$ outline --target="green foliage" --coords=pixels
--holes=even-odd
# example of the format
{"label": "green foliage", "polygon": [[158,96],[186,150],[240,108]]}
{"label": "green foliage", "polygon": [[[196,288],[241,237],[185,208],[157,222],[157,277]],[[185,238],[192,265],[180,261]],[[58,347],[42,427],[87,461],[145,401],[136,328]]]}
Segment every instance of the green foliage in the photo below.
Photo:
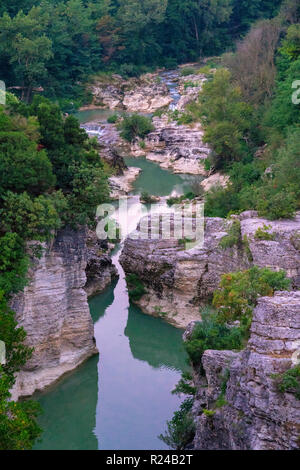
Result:
{"label": "green foliage", "polygon": [[146,290],[143,284],[139,278],[136,274],[130,274],[126,277],[126,281],[128,286],[129,297],[134,301],[138,301],[146,292]]}
{"label": "green foliage", "polygon": [[25,239],[32,240],[38,240],[43,241],[50,238],[54,231],[60,228],[62,224],[54,204],[49,196],[41,195],[32,199],[27,193],[18,194],[8,191],[4,197],[3,209],[0,209],[1,223],[2,228],[7,232],[13,232],[22,234]]}
{"label": "green foliage", "polygon": [[[52,99],[59,99],[66,111],[90,100],[82,86],[88,76],[97,72],[115,72],[125,77],[137,76],[159,66],[174,67],[179,63],[198,60],[199,56],[216,55],[229,48],[235,40],[243,36],[252,22],[261,17],[271,17],[281,0],[266,0],[249,2],[245,0],[207,0],[203,2],[196,0],[123,0],[117,1],[101,0],[97,1],[73,0],[46,1],[36,0],[20,0],[16,2],[2,0],[0,7],[0,57],[1,69],[4,73],[3,79],[11,86],[21,86],[21,96],[29,101],[35,88],[42,86],[46,95]],[[193,72],[195,70],[185,67],[182,74]]]}
{"label": "green foliage", "polygon": [[259,227],[255,233],[254,238],[257,240],[262,240],[271,241],[275,240],[276,235],[274,233],[270,233],[269,231],[271,227],[271,226],[264,225],[262,229],[262,227]]}
{"label": "green foliage", "polygon": [[208,410],[210,409],[203,408],[202,410],[204,415],[208,418],[213,418],[214,414],[215,416],[216,411],[214,410]]}
{"label": "green foliage", "polygon": [[224,324],[220,323],[216,313],[207,311],[202,311],[202,321],[197,324],[189,340],[185,343],[185,347],[190,359],[193,364],[200,364],[204,352],[209,349],[220,350],[230,349],[239,350],[242,348],[243,342],[243,337],[240,329],[236,327],[230,328]]}
{"label": "green foliage", "polygon": [[41,412],[39,404],[33,401],[19,402],[10,401],[10,395],[8,390],[11,385],[11,382],[0,366],[0,446],[0,450],[31,450],[36,439],[40,436],[42,431],[36,423],[36,419]]}
{"label": "green foliage", "polygon": [[3,291],[8,298],[10,294],[20,291],[26,284],[26,274],[28,269],[29,261],[28,257],[25,253],[24,241],[21,236],[16,233],[9,233],[9,232],[0,237],[0,292]]}
{"label": "green foliage", "polygon": [[115,124],[118,120],[119,119],[119,115],[116,113],[108,117],[107,122],[111,124]]}
{"label": "green foliage", "polygon": [[235,246],[237,246],[241,241],[241,225],[239,220],[238,219],[234,219],[228,231],[228,235],[224,236],[221,240],[219,244],[219,246],[223,249],[229,248]]}
{"label": "green foliage", "polygon": [[230,72],[224,69],[219,69],[215,74],[213,80],[205,83],[200,94],[199,110],[201,111],[201,117],[205,131],[204,141],[210,145],[214,152],[215,156],[215,162],[216,167],[223,167],[225,163],[234,160],[240,160],[243,156],[247,154],[247,148],[245,144],[245,136],[248,137],[251,127],[252,108],[244,102],[240,90],[232,84]]}
{"label": "green foliage", "polygon": [[33,402],[15,402],[10,400],[11,396],[9,391],[15,381],[14,375],[26,362],[31,356],[33,350],[24,345],[26,334],[23,328],[19,328],[14,317],[14,312],[8,307],[4,296],[4,292],[0,290],[0,339],[5,342],[6,350],[6,364],[0,367],[0,450],[18,450],[31,449],[37,437],[42,433],[36,422],[36,418],[40,412],[39,406]]}
{"label": "green foliage", "polygon": [[180,75],[184,77],[195,74],[195,69],[191,67],[185,67],[181,69],[180,74]]}
{"label": "green foliage", "polygon": [[156,198],[155,197],[150,195],[147,191],[142,192],[142,193],[140,198],[143,203],[147,204],[151,204],[156,202]]}
{"label": "green foliage", "polygon": [[267,268],[261,269],[255,266],[248,270],[234,273],[226,274],[222,276],[219,290],[215,291],[213,299],[213,305],[218,311],[218,320],[222,323],[232,322],[238,320],[241,322],[241,326],[246,333],[251,324],[253,308],[256,306],[258,296],[272,296],[276,290],[289,290],[290,286],[290,281],[286,276],[284,271],[275,272]]}
{"label": "green foliage", "polygon": [[158,437],[172,449],[177,450],[184,450],[187,445],[191,443],[194,437],[195,431],[195,426],[191,412],[193,403],[193,399],[186,399],[181,405],[179,410],[174,413],[172,420],[167,422],[167,430],[165,434]]}
{"label": "green foliage", "polygon": [[294,367],[281,374],[277,374],[273,375],[273,379],[274,379],[278,390],[282,393],[286,393],[286,392],[295,394],[295,397],[300,400],[300,364]]}
{"label": "green foliage", "polygon": [[173,391],[172,390],[172,394],[180,395],[183,394],[193,396],[196,394],[196,388],[191,384],[193,384],[193,380],[192,375],[188,372],[184,372],[180,380]]}
{"label": "green foliage", "polygon": [[167,205],[170,206],[171,206],[182,203],[182,202],[187,200],[192,201],[196,196],[191,190],[190,192],[183,194],[185,195],[174,197],[169,197],[167,200]]}
{"label": "green foliage", "polygon": [[134,114],[130,116],[125,116],[122,121],[119,125],[119,129],[121,130],[120,136],[129,142],[132,142],[136,137],[145,138],[147,134],[148,134],[155,129],[152,124],[151,119],[137,114]]}

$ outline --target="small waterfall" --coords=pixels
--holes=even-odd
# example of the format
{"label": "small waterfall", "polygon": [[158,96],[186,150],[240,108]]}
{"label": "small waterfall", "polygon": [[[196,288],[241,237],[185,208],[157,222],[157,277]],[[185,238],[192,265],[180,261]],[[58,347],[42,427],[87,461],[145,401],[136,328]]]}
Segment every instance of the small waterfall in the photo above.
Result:
{"label": "small waterfall", "polygon": [[175,110],[181,96],[178,90],[178,77],[179,75],[177,71],[167,71],[169,72],[164,72],[160,75],[162,82],[164,82],[167,86],[169,90],[170,95],[173,99],[173,102],[170,104],[169,109],[173,111],[174,110]]}
{"label": "small waterfall", "polygon": [[86,130],[86,131],[89,136],[95,136],[99,137],[103,136],[104,132],[105,132],[103,126],[100,125],[95,123],[90,123],[92,124],[84,124],[80,126],[81,128]]}

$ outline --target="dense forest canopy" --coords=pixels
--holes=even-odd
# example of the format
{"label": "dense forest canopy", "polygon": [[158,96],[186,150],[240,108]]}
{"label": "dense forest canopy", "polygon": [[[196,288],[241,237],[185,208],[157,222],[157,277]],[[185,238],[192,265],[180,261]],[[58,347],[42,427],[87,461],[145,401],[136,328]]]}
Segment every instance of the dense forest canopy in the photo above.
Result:
{"label": "dense forest canopy", "polygon": [[137,74],[154,66],[171,66],[205,56],[219,54],[244,35],[252,22],[259,18],[268,18],[274,16],[281,4],[281,0],[193,0],[24,0],[17,1],[2,0],[0,7],[0,61],[1,79],[6,81],[8,86],[24,87],[23,92],[29,100],[33,88],[43,86],[48,97],[73,96],[80,91],[80,84],[88,75],[104,70],[116,71],[126,76]]}

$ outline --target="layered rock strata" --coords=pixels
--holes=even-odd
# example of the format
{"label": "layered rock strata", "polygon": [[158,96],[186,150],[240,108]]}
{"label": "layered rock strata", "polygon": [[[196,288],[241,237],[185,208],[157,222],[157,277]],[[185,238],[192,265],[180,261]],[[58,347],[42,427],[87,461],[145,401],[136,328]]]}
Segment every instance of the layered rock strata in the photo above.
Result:
{"label": "layered rock strata", "polygon": [[[200,370],[194,370],[197,392],[193,410],[195,416],[196,432],[194,443],[194,449],[225,450],[293,450],[300,448],[300,403],[292,389],[284,393],[278,391],[274,375],[281,374],[295,365],[295,359],[300,350],[300,292],[277,292],[274,297],[260,298],[254,311],[250,339],[245,350],[238,353],[230,351],[205,351],[202,360],[205,373],[205,378],[200,374]],[[216,407],[216,400],[221,396],[221,387],[224,387],[224,377],[227,377],[226,390],[222,407]],[[210,414],[202,411],[211,410]]]}
{"label": "layered rock strata", "polygon": [[[300,255],[299,250],[300,228],[300,213],[292,220],[275,221],[271,222],[258,217],[256,212],[250,211],[228,220],[217,218],[205,218],[204,243],[191,249],[186,249],[184,242],[173,237],[166,239],[152,239],[148,237],[141,238],[137,229],[137,239],[127,237],[121,257],[121,262],[126,274],[136,274],[144,285],[146,292],[137,303],[145,313],[155,315],[159,312],[163,312],[164,318],[179,327],[185,327],[192,321],[200,318],[199,308],[210,302],[214,291],[218,288],[220,280],[222,274],[247,269],[254,265],[261,267],[268,267],[274,270],[284,269],[291,280],[293,288],[300,288]],[[239,240],[232,246],[225,249],[220,247],[220,240],[227,235],[231,225],[236,218],[240,219],[241,229]],[[272,240],[262,240],[257,238],[257,229],[266,230],[266,226],[268,231],[272,236]]]}

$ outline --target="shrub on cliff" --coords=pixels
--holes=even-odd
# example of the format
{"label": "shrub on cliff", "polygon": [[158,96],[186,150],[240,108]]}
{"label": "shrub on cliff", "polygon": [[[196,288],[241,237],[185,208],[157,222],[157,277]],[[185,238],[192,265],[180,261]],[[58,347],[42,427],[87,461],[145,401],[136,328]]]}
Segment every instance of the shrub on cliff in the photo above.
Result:
{"label": "shrub on cliff", "polygon": [[166,444],[172,449],[177,450],[184,450],[188,444],[190,444],[193,440],[195,432],[195,426],[192,413],[193,400],[188,397],[181,405],[179,410],[174,413],[172,420],[167,422],[167,432],[158,436],[160,440],[161,440]]}
{"label": "shrub on cliff", "polygon": [[195,328],[189,340],[185,342],[185,347],[190,359],[193,364],[200,364],[204,352],[209,349],[216,350],[235,349],[240,350],[243,344],[243,337],[240,328],[236,327],[229,328],[226,324],[220,323],[216,312],[206,310],[201,312],[202,318],[202,322],[199,322]]}
{"label": "shrub on cliff", "polygon": [[31,356],[32,350],[24,344],[26,334],[23,328],[18,327],[16,320],[14,318],[14,313],[8,306],[4,296],[4,292],[0,290],[0,339],[5,342],[6,350],[6,363],[0,367],[0,450],[20,450],[31,449],[35,441],[41,435],[41,430],[35,421],[40,412],[40,408],[38,404],[32,401],[20,402],[11,401],[11,395],[9,391],[15,383],[15,375]]}
{"label": "shrub on cliff", "polygon": [[150,118],[136,114],[129,116],[125,116],[121,123],[119,124],[119,128],[121,131],[120,136],[129,142],[132,142],[136,137],[145,138],[147,134],[148,134],[154,130],[152,123]]}
{"label": "shrub on cliff", "polygon": [[296,398],[300,400],[300,364],[294,367],[281,374],[276,374],[271,377],[275,380],[277,389],[282,393],[290,392],[288,393],[294,393]]}
{"label": "shrub on cliff", "polygon": [[223,323],[232,322],[238,320],[241,322],[241,326],[246,332],[250,326],[252,318],[252,312],[257,302],[258,296],[272,296],[276,290],[288,290],[290,287],[290,281],[283,270],[276,272],[266,268],[261,269],[255,266],[248,270],[223,275],[221,279],[220,288],[214,292],[213,305],[218,311],[218,322]]}
{"label": "shrub on cliff", "polygon": [[130,274],[126,277],[126,281],[128,286],[128,290],[129,296],[131,300],[136,301],[140,299],[146,292],[144,285],[136,274]]}

